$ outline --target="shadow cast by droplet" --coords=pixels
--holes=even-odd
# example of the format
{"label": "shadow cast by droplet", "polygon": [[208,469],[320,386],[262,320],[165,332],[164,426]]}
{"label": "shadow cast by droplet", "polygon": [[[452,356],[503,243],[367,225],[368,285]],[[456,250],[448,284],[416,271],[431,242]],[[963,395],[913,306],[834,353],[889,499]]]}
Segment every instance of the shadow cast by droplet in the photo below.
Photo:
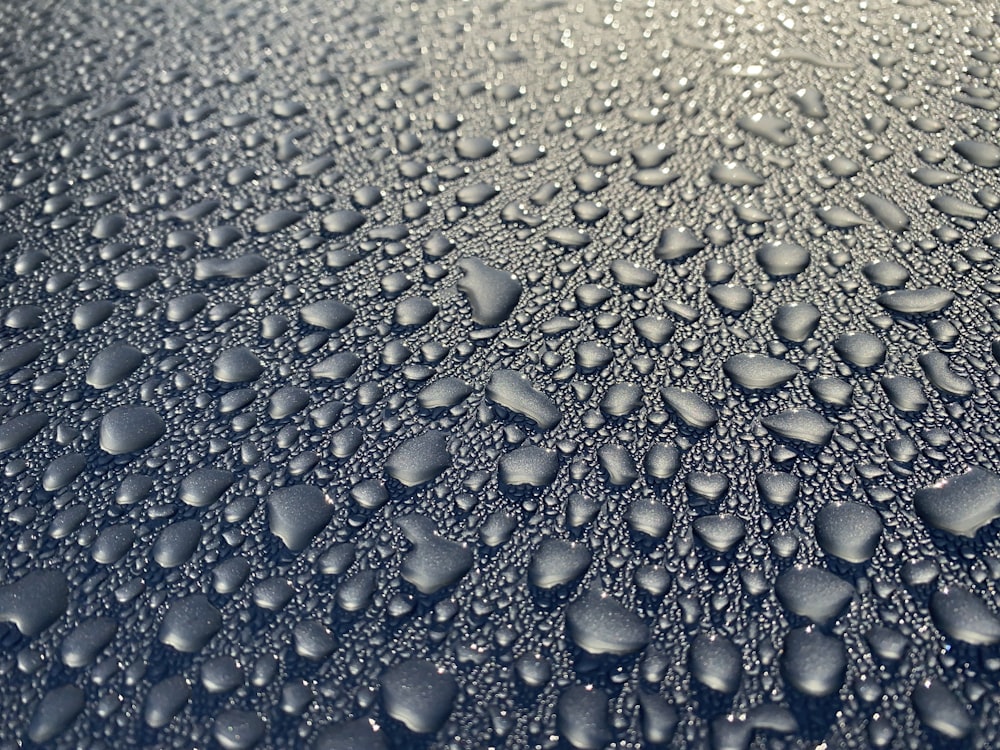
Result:
{"label": "shadow cast by droplet", "polygon": [[[426,486],[425,484],[411,486],[404,484],[387,473],[383,476],[385,489],[388,493],[388,500],[382,507],[393,507],[393,516],[403,515],[411,512],[415,512],[415,508],[409,507],[412,502]],[[376,509],[372,512],[377,513],[380,509]]]}
{"label": "shadow cast by droplet", "polygon": [[587,682],[608,692],[610,696],[615,696],[622,691],[623,685],[614,681],[619,674],[629,674],[634,670],[642,655],[642,651],[624,655],[602,654],[591,654],[573,643],[569,649],[572,658],[574,672],[578,675],[585,678]]}
{"label": "shadow cast by droplet", "polygon": [[[739,383],[727,378],[727,380],[731,385],[732,391],[740,396],[744,402],[752,406],[759,407],[770,401],[790,384],[786,383],[768,388],[753,388],[744,386]],[[788,382],[794,382],[794,378]]]}
{"label": "shadow cast by droplet", "polygon": [[665,478],[654,477],[647,472],[644,475],[646,487],[651,490],[654,496],[661,500],[670,495],[671,488],[678,475],[677,473]]}
{"label": "shadow cast by droplet", "polygon": [[983,527],[977,531],[974,537],[967,537],[954,534],[934,527],[927,523],[922,523],[923,527],[931,543],[942,553],[952,559],[960,559],[967,555],[971,555],[973,560],[982,554],[983,549],[990,548],[1000,540],[1000,530],[995,523]]}
{"label": "shadow cast by droplet", "polygon": [[511,485],[498,480],[497,486],[501,494],[508,499],[522,504],[526,502],[536,503],[545,493],[549,489],[550,485],[541,486],[527,485]]}
{"label": "shadow cast by droplet", "polygon": [[[713,579],[723,579],[728,571],[739,564],[738,555],[741,546],[745,543],[745,539],[736,543],[729,549],[725,551],[720,551],[711,547],[703,541],[695,533],[693,551],[702,567]],[[722,571],[717,573],[713,569],[713,563],[723,567]]]}
{"label": "shadow cast by droplet", "polygon": [[947,638],[948,650],[948,655],[958,663],[976,666],[985,673],[990,670],[989,663],[995,663],[1000,656],[1000,644],[986,645],[975,645],[961,642],[951,638]]}
{"label": "shadow cast by droplet", "polygon": [[774,456],[772,451],[771,459],[776,469],[787,470],[793,467],[798,460],[816,461],[820,455],[829,445],[829,441],[821,445],[794,440],[782,437],[769,433],[777,445],[789,450],[793,455],[786,459],[781,459]]}
{"label": "shadow cast by droplet", "polygon": [[26,646],[31,641],[28,637],[21,634],[15,625],[9,622],[0,622],[0,649],[5,653],[11,654],[16,653]]}
{"label": "shadow cast by droplet", "polygon": [[545,431],[533,420],[519,413],[487,399],[484,403],[495,413],[498,421],[510,426],[515,426],[524,430],[527,435],[542,435]]}
{"label": "shadow cast by droplet", "polygon": [[671,530],[674,524],[672,522],[669,527],[662,537],[656,537],[634,529],[630,529],[629,536],[632,542],[632,546],[636,551],[645,556],[649,556],[664,544],[665,539],[669,536]]}
{"label": "shadow cast by droplet", "polygon": [[918,745],[926,750],[970,750],[971,747],[976,747],[972,743],[972,737],[968,737],[960,739],[947,738],[943,735],[926,728],[922,733],[923,741]]}
{"label": "shadow cast by droplet", "polygon": [[830,729],[836,725],[838,715],[843,709],[844,705],[837,693],[821,697],[812,696],[801,692],[789,686],[788,691],[789,695],[788,706],[799,725],[798,737],[813,743],[819,744],[831,735]]}
{"label": "shadow cast by droplet", "polygon": [[690,692],[689,703],[693,708],[693,713],[707,723],[720,716],[727,714],[732,710],[733,700],[737,693],[723,693],[710,688],[692,678]]}
{"label": "shadow cast by droplet", "polygon": [[576,596],[580,582],[586,574],[582,574],[576,580],[548,588],[542,588],[529,583],[529,590],[536,607],[552,611],[558,610],[568,605]]}
{"label": "shadow cast by droplet", "polygon": [[392,750],[431,750],[435,745],[437,733],[433,733],[426,735],[416,734],[411,731],[401,722],[389,716],[386,711],[380,710],[378,719],[386,745]]}
{"label": "shadow cast by droplet", "polygon": [[675,439],[680,438],[686,439],[690,443],[692,447],[701,441],[711,438],[714,433],[715,423],[707,428],[698,428],[690,426],[685,422],[673,411],[668,406],[667,410],[676,429],[676,434]]}
{"label": "shadow cast by droplet", "polygon": [[831,572],[855,585],[855,589],[859,580],[867,578],[867,567],[868,563],[854,563],[827,553],[824,557],[825,567]]}
{"label": "shadow cast by droplet", "polygon": [[200,653],[188,653],[179,651],[163,643],[157,638],[152,638],[150,642],[150,649],[145,661],[144,681],[150,684],[155,684],[169,677],[190,672]]}
{"label": "shadow cast by droplet", "polygon": [[717,499],[714,499],[694,490],[685,483],[684,488],[685,499],[690,508],[699,512],[706,512],[710,515],[715,513],[718,509],[719,503],[724,499],[725,495]]}

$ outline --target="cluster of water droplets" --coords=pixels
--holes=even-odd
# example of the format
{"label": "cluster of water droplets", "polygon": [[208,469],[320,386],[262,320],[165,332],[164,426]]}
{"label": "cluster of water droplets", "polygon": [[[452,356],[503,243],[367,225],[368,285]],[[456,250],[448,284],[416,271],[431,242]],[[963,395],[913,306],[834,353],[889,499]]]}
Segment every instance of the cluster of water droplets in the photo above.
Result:
{"label": "cluster of water droplets", "polygon": [[240,0],[99,7],[84,1],[0,9],[0,224],[4,293],[0,338],[0,449],[5,563],[0,568],[0,747],[313,747],[319,749],[467,747],[932,747],[959,740],[984,749],[999,743],[1000,461],[997,456],[1000,343],[998,17],[981,3],[874,2],[846,12],[836,4],[694,2],[677,8],[590,3],[253,4]]}

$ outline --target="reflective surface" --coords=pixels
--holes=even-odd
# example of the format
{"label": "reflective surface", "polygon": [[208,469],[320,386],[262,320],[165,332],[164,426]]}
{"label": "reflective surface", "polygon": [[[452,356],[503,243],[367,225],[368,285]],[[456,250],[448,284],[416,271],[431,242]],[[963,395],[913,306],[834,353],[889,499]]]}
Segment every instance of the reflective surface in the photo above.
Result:
{"label": "reflective surface", "polygon": [[0,229],[4,289],[0,339],[3,564],[0,568],[0,747],[626,748],[997,747],[999,457],[996,451],[1000,353],[998,16],[989,2],[903,2],[467,3],[159,3],[99,4],[82,0],[48,6],[6,3],[0,12]]}

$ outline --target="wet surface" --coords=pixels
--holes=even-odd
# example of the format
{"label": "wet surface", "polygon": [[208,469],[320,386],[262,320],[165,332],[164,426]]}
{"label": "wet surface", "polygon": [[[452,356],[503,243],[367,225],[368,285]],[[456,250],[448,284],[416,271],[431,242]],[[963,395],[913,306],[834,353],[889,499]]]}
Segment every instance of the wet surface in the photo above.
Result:
{"label": "wet surface", "polygon": [[1000,580],[998,416],[1000,345],[999,17],[989,2],[700,2],[638,5],[559,2],[372,4],[368,3],[71,3],[0,7],[0,239],[4,290],[0,319],[0,446],[4,561],[0,568],[0,747],[627,748],[991,748],[1000,744]]}

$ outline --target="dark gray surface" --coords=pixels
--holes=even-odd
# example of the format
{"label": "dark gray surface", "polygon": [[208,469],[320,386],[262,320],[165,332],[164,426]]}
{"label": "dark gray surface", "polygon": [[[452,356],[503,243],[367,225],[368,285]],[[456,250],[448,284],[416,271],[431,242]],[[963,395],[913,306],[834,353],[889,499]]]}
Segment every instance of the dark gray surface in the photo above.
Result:
{"label": "dark gray surface", "polygon": [[118,3],[74,2],[0,6],[0,242],[4,291],[0,341],[3,563],[0,567],[0,747],[602,748],[997,747],[1000,707],[997,408],[999,355],[998,17],[990,2],[839,2],[453,3]]}

